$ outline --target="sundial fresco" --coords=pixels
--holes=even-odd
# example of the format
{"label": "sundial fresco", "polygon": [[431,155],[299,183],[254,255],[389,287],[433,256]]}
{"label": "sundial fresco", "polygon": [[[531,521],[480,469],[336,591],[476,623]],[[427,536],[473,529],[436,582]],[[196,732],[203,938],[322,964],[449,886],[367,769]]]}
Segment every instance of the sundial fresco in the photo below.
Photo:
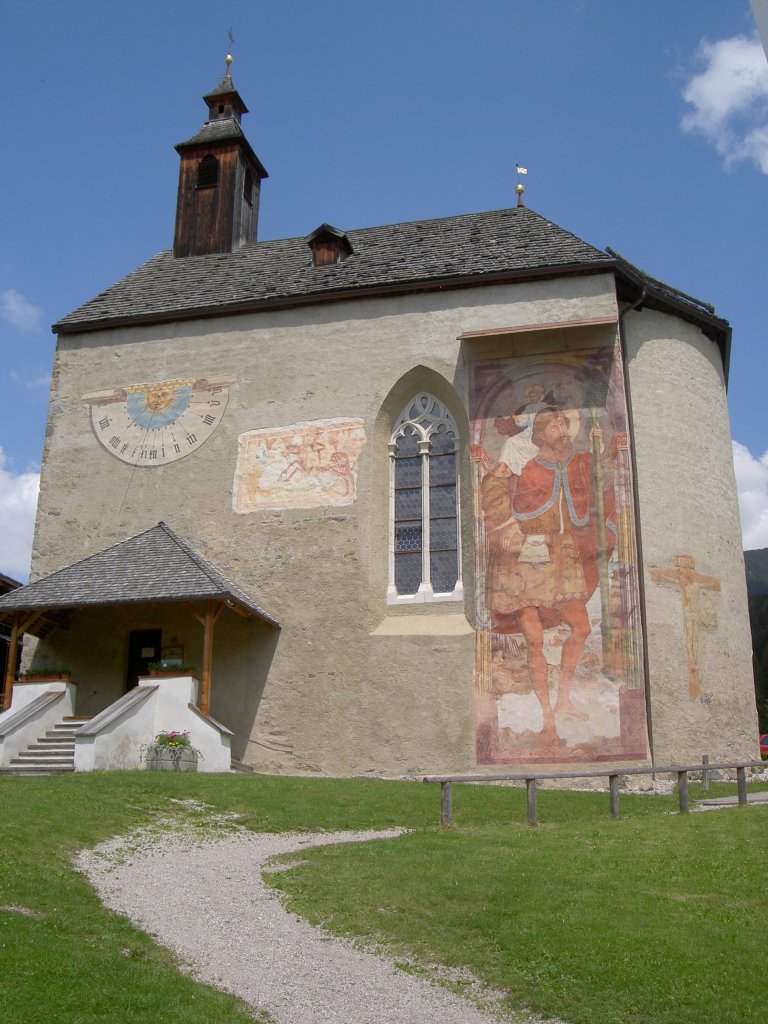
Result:
{"label": "sundial fresco", "polygon": [[228,403],[230,386],[236,379],[234,375],[223,375],[212,378],[190,378],[138,384],[85,394],[81,400],[89,403],[92,429],[99,443],[112,455],[129,465],[150,468],[174,462],[198,450],[208,439],[221,422]]}

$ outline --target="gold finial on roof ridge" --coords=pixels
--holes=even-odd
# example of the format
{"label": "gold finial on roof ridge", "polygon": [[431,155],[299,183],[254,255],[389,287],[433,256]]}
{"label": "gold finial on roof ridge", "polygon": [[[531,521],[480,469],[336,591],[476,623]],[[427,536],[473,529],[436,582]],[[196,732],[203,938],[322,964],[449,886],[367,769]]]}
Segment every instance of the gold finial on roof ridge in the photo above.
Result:
{"label": "gold finial on roof ridge", "polygon": [[227,30],[228,47],[225,59],[226,70],[225,73],[226,77],[230,77],[230,66],[233,60],[233,57],[231,51],[235,43],[232,27]]}
{"label": "gold finial on roof ridge", "polygon": [[528,175],[528,168],[522,165],[516,164],[516,172],[518,177],[518,181],[515,187],[515,191],[518,197],[517,204],[518,207],[524,207],[523,196],[525,189],[525,187],[520,180],[521,175]]}

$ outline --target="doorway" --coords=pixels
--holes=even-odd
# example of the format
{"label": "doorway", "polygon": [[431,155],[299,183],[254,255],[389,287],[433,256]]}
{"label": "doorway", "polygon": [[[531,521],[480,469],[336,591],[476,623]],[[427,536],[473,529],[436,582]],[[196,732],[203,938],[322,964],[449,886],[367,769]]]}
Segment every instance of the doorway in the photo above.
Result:
{"label": "doorway", "polygon": [[161,660],[162,630],[158,629],[150,630],[132,630],[129,635],[128,659],[126,689],[130,690],[138,685],[139,677],[148,675],[149,665]]}

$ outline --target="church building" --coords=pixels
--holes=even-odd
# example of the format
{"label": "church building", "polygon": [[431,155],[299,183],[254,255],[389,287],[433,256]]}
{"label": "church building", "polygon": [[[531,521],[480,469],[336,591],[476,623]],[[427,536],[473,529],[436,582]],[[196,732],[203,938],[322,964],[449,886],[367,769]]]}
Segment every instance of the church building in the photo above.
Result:
{"label": "church building", "polygon": [[[0,597],[0,610],[28,671],[66,668],[72,677],[67,708],[85,721],[79,739],[114,750],[79,767],[139,766],[139,742],[160,720],[138,727],[157,685],[149,668],[192,680],[180,710],[226,737],[234,759],[260,772],[390,776],[543,768],[636,767],[756,757],[757,733],[746,588],[726,397],[731,330],[709,305],[652,278],[613,251],[596,248],[519,202],[515,208],[358,229],[315,222],[299,238],[259,241],[258,213],[266,171],[240,126],[246,110],[228,69],[206,97],[207,119],[196,135],[178,144],[180,172],[173,246],[59,321],[30,584]],[[9,669],[1,726],[31,703]]]}

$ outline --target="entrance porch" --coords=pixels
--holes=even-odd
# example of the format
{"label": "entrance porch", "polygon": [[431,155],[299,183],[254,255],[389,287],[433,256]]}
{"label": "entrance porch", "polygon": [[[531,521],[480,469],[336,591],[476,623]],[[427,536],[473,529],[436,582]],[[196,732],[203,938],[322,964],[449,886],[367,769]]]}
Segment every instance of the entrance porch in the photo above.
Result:
{"label": "entrance porch", "polygon": [[10,667],[6,675],[0,726],[0,769],[9,767],[31,743],[40,749],[53,745],[46,733],[74,714],[86,720],[75,730],[72,769],[81,771],[144,767],[139,751],[146,748],[162,730],[188,732],[193,746],[202,752],[199,771],[229,771],[231,758],[240,759],[250,736],[279,633],[278,623],[174,534],[163,522],[150,530],[0,598],[0,619],[11,626],[9,666],[15,664],[15,652],[24,635],[36,638],[33,654],[25,659],[27,672],[17,679]]}

